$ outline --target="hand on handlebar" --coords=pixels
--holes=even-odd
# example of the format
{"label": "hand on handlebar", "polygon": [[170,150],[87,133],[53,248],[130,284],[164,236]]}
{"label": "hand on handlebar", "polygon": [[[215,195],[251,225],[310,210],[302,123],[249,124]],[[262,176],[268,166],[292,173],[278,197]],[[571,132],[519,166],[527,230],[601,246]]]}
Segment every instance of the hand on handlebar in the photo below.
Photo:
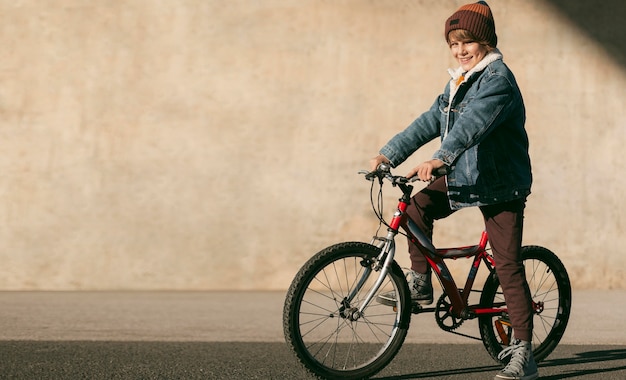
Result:
{"label": "hand on handlebar", "polygon": [[361,170],[358,174],[364,174],[367,180],[373,180],[374,178],[378,178],[381,180],[386,177],[392,178],[390,171],[391,165],[389,160],[383,155],[378,155],[370,160],[370,171]]}
{"label": "hand on handlebar", "polygon": [[441,160],[435,159],[430,160],[420,164],[416,167],[411,170],[405,177],[410,178],[417,176],[420,180],[425,182],[433,180],[433,176],[438,175],[438,169],[444,168],[445,171],[445,164]]}
{"label": "hand on handlebar", "polygon": [[391,175],[390,170],[391,165],[389,160],[382,155],[370,159],[371,171],[359,171],[359,174],[365,174],[365,178],[372,181],[375,177],[381,179],[385,177],[389,178],[395,183],[404,183],[413,182],[419,180],[427,182],[432,180],[436,177],[439,177],[448,174],[449,168],[441,161],[436,159],[425,162],[412,169],[406,177],[396,176]]}
{"label": "hand on handlebar", "polygon": [[377,170],[380,164],[384,163],[389,165],[390,161],[384,155],[380,154],[379,155],[375,157],[370,160],[370,171],[373,172]]}

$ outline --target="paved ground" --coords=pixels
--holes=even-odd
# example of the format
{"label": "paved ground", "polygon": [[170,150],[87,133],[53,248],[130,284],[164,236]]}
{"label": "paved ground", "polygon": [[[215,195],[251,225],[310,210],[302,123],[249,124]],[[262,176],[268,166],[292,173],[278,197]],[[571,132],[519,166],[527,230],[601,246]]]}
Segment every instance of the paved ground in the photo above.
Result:
{"label": "paved ground", "polygon": [[[283,342],[282,323],[283,292],[0,292],[0,340],[28,340],[49,341],[66,340],[151,341],[242,342]],[[562,340],[562,344],[585,344],[626,345],[626,336],[622,323],[626,315],[626,290],[618,291],[574,291],[571,316],[566,334]],[[450,343],[468,343],[467,339],[438,330],[432,314],[413,317],[407,342]],[[459,331],[475,336],[477,331],[476,324],[470,320]]]}
{"label": "paved ground", "polygon": [[[202,342],[117,342],[95,341],[56,341],[52,342],[0,341],[0,379],[22,380],[73,379],[209,379],[213,380],[274,379],[313,379],[297,362],[284,343]],[[421,379],[456,380],[491,380],[499,368],[477,344],[409,344],[404,346],[396,358],[375,378],[387,380]],[[603,346],[565,345],[559,347],[539,368],[542,379],[580,379],[585,380],[608,379],[626,380],[626,346]]]}
{"label": "paved ground", "polygon": [[[0,292],[0,379],[201,379],[309,379],[283,342],[281,318],[284,293],[277,292]],[[626,314],[626,291],[575,291],[571,319],[562,343],[541,367],[542,379],[626,379],[626,335],[621,324]],[[497,369],[478,341],[444,332],[438,329],[432,315],[422,315],[413,319],[407,342],[398,356],[378,377],[386,379],[489,379]],[[476,325],[469,321],[460,331],[476,337]]]}

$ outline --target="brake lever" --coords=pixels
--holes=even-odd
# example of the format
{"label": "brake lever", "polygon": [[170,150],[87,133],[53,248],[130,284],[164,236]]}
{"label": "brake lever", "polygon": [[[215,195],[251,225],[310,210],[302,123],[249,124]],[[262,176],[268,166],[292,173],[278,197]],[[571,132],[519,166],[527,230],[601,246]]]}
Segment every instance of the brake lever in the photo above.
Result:
{"label": "brake lever", "polygon": [[366,170],[359,170],[357,174],[364,175],[366,180],[371,181],[373,181],[377,176],[375,170],[374,172],[370,172]]}

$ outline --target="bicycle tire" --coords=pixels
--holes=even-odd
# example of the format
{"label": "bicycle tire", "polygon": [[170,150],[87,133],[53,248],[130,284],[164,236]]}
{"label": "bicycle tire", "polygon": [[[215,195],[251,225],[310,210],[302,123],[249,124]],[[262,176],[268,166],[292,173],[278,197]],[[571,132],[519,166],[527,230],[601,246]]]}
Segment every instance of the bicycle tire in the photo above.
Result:
{"label": "bicycle tire", "polygon": [[[526,271],[526,277],[534,304],[542,306],[535,308],[533,320],[533,337],[532,342],[534,359],[538,362],[544,360],[556,347],[560,341],[566,329],[571,309],[571,285],[566,269],[559,258],[552,252],[544,247],[536,246],[526,246],[522,248],[521,255]],[[504,347],[508,345],[512,337],[513,330],[508,322],[508,315],[498,316],[479,316],[479,325],[481,337],[484,345],[491,357],[503,364],[497,357]],[[494,271],[488,278],[483,289],[481,300],[482,307],[490,307],[504,303],[504,299],[498,277]]]}
{"label": "bicycle tire", "polygon": [[354,242],[347,242],[331,246],[320,251],[307,261],[296,275],[287,293],[283,311],[283,327],[286,342],[306,369],[315,376],[322,378],[360,379],[370,377],[384,368],[395,356],[403,344],[410,322],[410,299],[408,286],[401,269],[395,261],[376,294],[392,291],[397,293],[396,307],[387,306],[376,302],[376,295],[365,310],[363,316],[354,321],[342,313],[342,309],[358,307],[378,277],[379,272],[373,271],[350,305],[344,305],[344,301],[367,268],[372,267],[371,260],[380,253],[380,249],[370,244]]}

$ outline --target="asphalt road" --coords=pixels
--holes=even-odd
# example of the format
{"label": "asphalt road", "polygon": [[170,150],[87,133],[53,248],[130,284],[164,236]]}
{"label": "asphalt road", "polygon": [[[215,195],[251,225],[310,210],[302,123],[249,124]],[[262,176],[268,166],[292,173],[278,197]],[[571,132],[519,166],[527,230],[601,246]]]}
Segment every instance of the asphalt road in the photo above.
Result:
{"label": "asphalt road", "polygon": [[[241,379],[314,379],[299,364],[284,343],[235,342],[231,343],[203,342],[154,342],[56,341],[2,341],[0,345],[0,378],[5,379]],[[410,344],[404,346],[393,362],[378,375],[375,379],[492,379],[499,368],[478,344]],[[626,346],[591,346],[565,345],[558,348],[539,368],[542,379],[626,379]]]}
{"label": "asphalt road", "polygon": [[[175,292],[67,292],[0,292],[0,379],[313,379],[302,367],[283,341],[281,319],[283,293]],[[575,292],[571,320],[562,343],[540,366],[541,379],[626,379],[626,336],[623,329],[625,291],[606,292]],[[391,364],[375,377],[379,379],[492,379],[499,368],[486,352],[480,342],[438,330],[433,319],[420,317],[413,320],[406,343]],[[472,334],[476,327],[469,323],[462,327],[464,333]]]}

